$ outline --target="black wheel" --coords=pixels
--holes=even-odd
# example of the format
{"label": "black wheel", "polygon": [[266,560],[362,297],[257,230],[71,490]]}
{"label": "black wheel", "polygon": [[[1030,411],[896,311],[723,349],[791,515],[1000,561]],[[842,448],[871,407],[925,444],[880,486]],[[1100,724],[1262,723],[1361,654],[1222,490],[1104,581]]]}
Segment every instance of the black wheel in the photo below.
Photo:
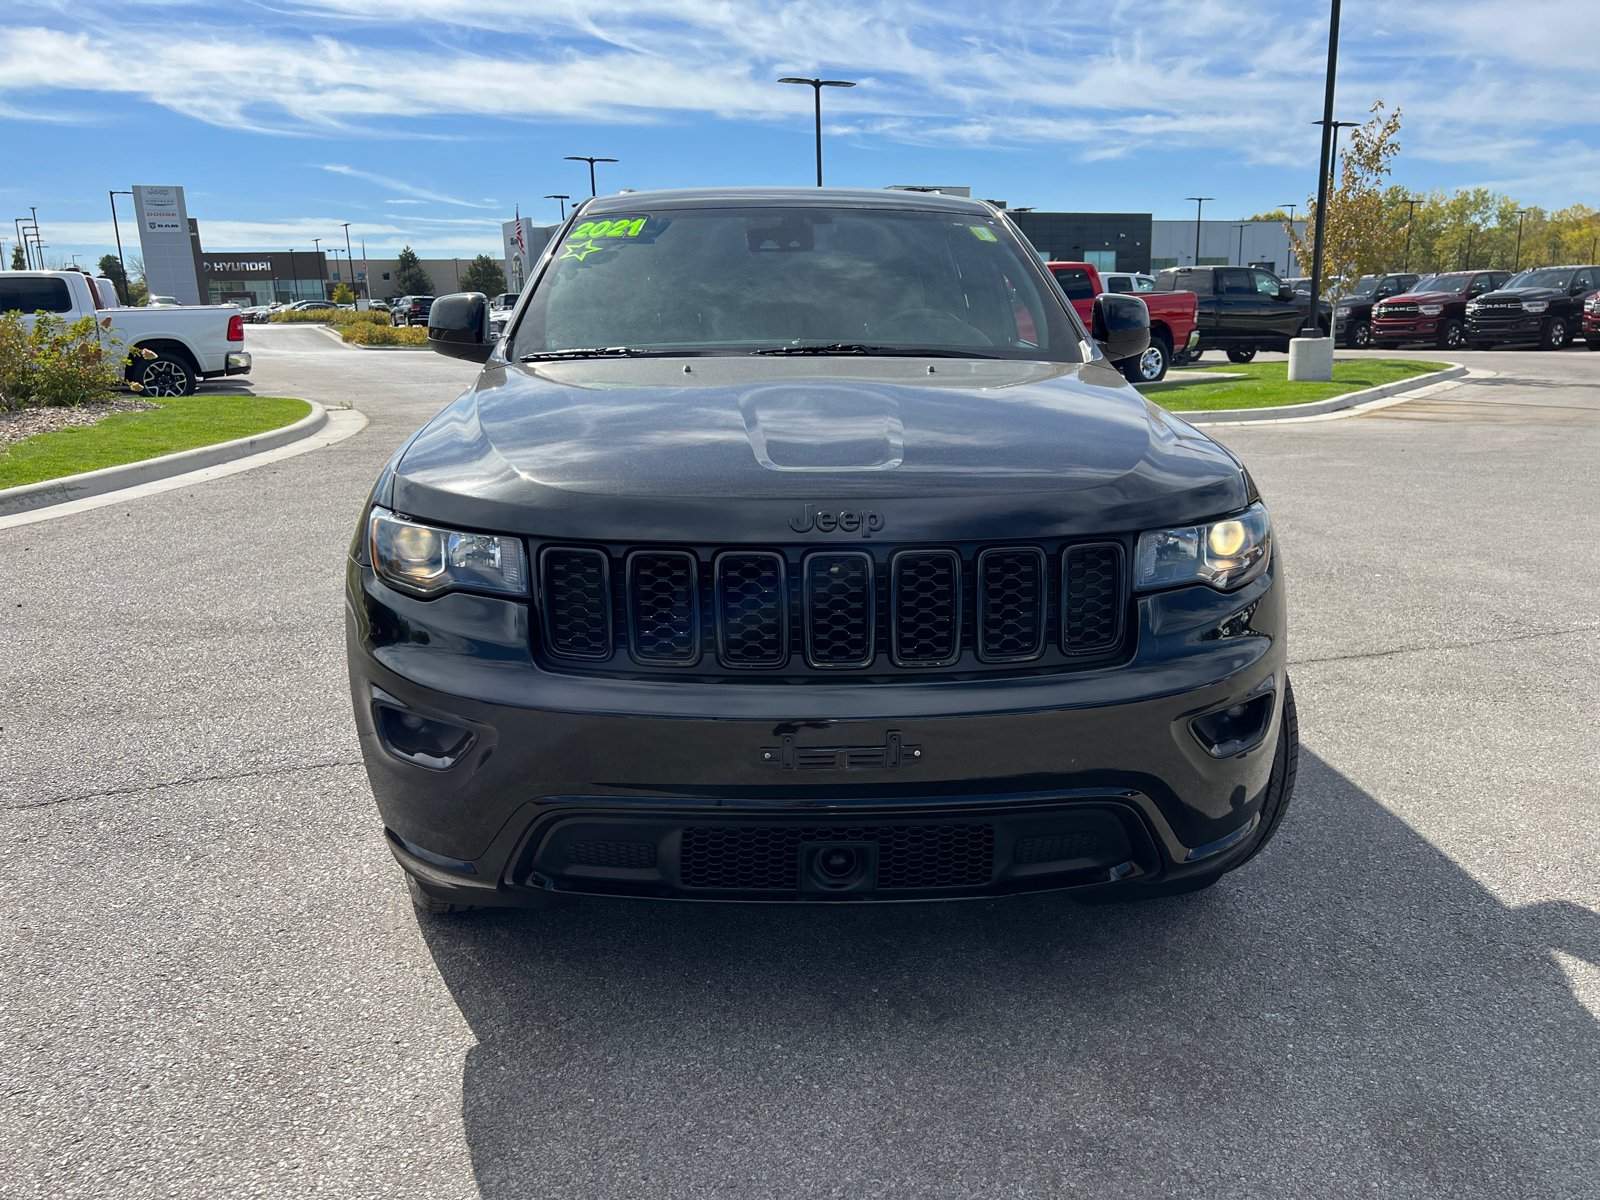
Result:
{"label": "black wheel", "polygon": [[1466,344],[1464,326],[1460,320],[1450,319],[1446,323],[1438,338],[1438,346],[1443,349],[1462,349]]}
{"label": "black wheel", "polygon": [[1540,344],[1540,348],[1546,350],[1560,350],[1568,344],[1569,338],[1568,327],[1565,318],[1557,316],[1547,320],[1542,330]]}
{"label": "black wheel", "polygon": [[1366,349],[1370,347],[1372,339],[1371,328],[1368,322],[1353,323],[1347,333],[1347,348],[1356,349]]}
{"label": "black wheel", "polygon": [[1600,338],[1592,337],[1586,339],[1586,344],[1589,350],[1594,351],[1600,351]]}
{"label": "black wheel", "polygon": [[135,364],[132,380],[143,385],[142,395],[149,397],[175,397],[193,395],[197,389],[198,378],[194,368],[184,359],[169,351],[157,353],[157,358],[145,361],[142,368]]}
{"label": "black wheel", "polygon": [[414,876],[408,873],[405,876],[407,889],[414,905],[419,911],[434,915],[442,915],[474,911],[478,906],[456,903],[438,898],[422,888]]}
{"label": "black wheel", "polygon": [[1237,348],[1227,350],[1227,356],[1230,361],[1237,364],[1246,364],[1253,360],[1257,353],[1257,349],[1253,347]]}
{"label": "black wheel", "polygon": [[1169,883],[1146,886],[1112,885],[1072,896],[1081,903],[1094,905],[1123,903],[1192,893],[1210,887],[1226,874],[1237,870],[1259,854],[1271,841],[1280,827],[1292,800],[1297,778],[1299,749],[1297,713],[1292,687],[1286,679],[1280,733],[1258,823],[1248,853],[1225,867]]}
{"label": "black wheel", "polygon": [[1129,359],[1120,364],[1121,370],[1130,383],[1138,384],[1159,382],[1166,375],[1170,361],[1170,350],[1163,338],[1152,338],[1148,348],[1135,358]]}

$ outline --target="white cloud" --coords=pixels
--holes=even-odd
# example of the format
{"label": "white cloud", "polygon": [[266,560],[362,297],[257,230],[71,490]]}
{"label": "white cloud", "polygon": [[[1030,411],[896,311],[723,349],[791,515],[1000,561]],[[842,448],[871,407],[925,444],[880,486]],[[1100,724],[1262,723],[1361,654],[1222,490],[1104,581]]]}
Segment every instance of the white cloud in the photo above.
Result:
{"label": "white cloud", "polygon": [[[492,201],[487,204],[480,204],[450,197],[389,177],[357,169],[341,164],[321,164],[322,170],[376,183],[388,188],[425,201],[431,201],[472,208],[495,207]],[[392,204],[403,201],[386,201]]]}

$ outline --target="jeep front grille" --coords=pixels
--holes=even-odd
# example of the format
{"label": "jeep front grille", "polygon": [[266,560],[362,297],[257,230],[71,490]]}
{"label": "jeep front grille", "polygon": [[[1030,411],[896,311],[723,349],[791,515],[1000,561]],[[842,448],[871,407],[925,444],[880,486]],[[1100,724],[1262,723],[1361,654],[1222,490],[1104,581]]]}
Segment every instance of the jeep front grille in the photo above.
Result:
{"label": "jeep front grille", "polygon": [[981,673],[1064,670],[1101,664],[1128,650],[1129,588],[1125,546],[1118,540],[1067,544],[914,548],[704,549],[546,546],[538,550],[541,652],[551,660],[690,677],[760,673],[815,677],[846,671],[915,675],[938,669]]}

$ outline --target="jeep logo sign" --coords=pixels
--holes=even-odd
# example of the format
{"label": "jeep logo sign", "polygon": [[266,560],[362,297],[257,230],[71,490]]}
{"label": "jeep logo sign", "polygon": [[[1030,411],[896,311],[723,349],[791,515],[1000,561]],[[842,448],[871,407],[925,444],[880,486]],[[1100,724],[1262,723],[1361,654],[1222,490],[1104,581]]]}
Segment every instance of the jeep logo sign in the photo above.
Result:
{"label": "jeep logo sign", "polygon": [[824,533],[840,532],[849,533],[859,532],[863,538],[868,538],[885,527],[884,516],[873,510],[813,511],[813,506],[809,502],[804,505],[801,515],[790,519],[789,526],[795,533],[805,533],[814,529]]}

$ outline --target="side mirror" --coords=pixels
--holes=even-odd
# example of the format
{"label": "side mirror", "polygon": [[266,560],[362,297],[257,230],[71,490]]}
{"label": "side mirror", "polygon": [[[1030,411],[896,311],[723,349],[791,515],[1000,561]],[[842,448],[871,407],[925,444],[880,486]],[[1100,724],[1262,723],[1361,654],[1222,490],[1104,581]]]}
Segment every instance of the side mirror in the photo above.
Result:
{"label": "side mirror", "polygon": [[494,343],[489,334],[488,298],[480,292],[450,294],[434,300],[429,312],[428,329],[429,346],[438,353],[480,363],[486,362],[493,352]]}
{"label": "side mirror", "polygon": [[1277,300],[1285,302],[1291,302],[1296,299],[1297,293],[1290,287],[1286,285],[1280,285],[1277,295]]}
{"label": "side mirror", "polygon": [[1148,348],[1150,340],[1150,316],[1145,302],[1136,295],[1113,293],[1101,293],[1093,299],[1090,333],[1109,361],[1116,362],[1139,356]]}

